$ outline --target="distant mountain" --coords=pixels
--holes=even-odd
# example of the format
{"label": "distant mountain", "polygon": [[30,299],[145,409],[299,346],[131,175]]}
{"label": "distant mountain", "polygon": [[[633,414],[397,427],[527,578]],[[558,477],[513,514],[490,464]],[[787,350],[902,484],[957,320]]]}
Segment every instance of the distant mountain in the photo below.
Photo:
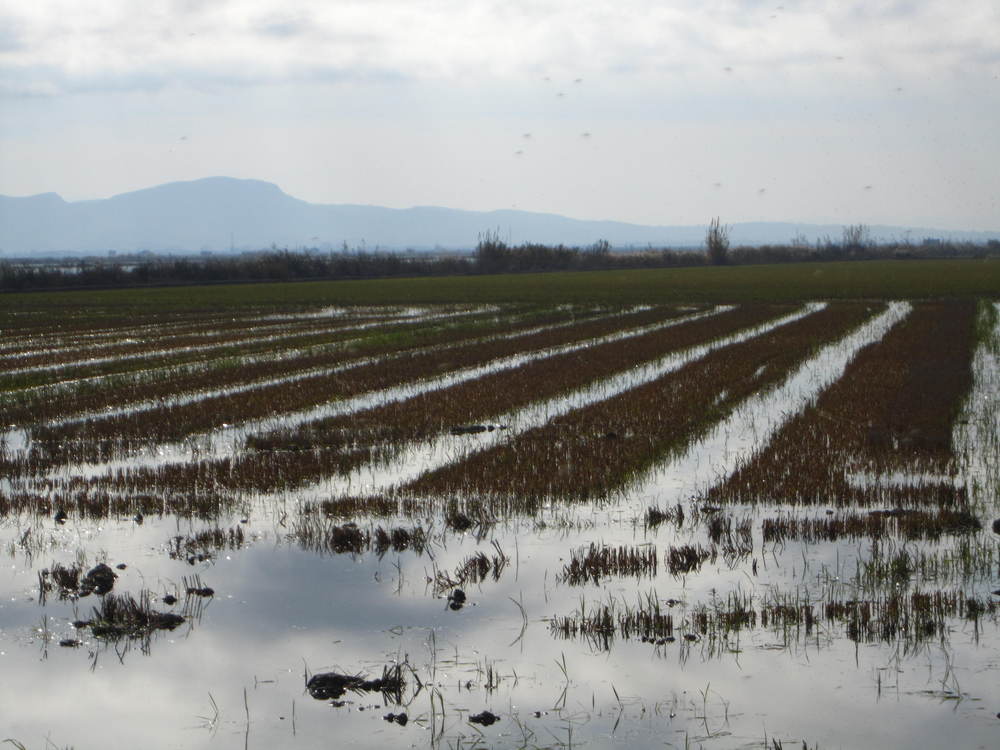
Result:
{"label": "distant mountain", "polygon": [[[175,182],[99,200],[67,202],[53,192],[29,197],[0,197],[0,253],[7,255],[152,251],[157,252],[244,249],[317,247],[339,249],[345,242],[350,248],[387,249],[472,248],[482,232],[496,231],[511,244],[530,242],[586,247],[603,238],[616,247],[669,247],[701,246],[706,226],[648,226],[608,221],[582,221],[556,215],[509,210],[481,212],[432,207],[393,209],[373,206],[312,204],[289,196],[269,182],[213,177],[187,182]],[[811,241],[825,237],[840,239],[842,226],[781,223],[748,223],[731,225],[733,244],[788,243],[796,234]],[[925,238],[983,241],[1000,233],[964,232],[872,225],[872,237],[879,240],[908,238],[916,243]]]}

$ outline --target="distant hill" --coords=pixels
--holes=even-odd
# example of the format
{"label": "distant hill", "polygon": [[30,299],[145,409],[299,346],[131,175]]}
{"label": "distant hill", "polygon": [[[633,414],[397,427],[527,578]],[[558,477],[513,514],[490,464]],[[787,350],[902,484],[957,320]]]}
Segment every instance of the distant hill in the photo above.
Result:
{"label": "distant hill", "polygon": [[[395,209],[373,206],[312,204],[289,196],[272,183],[213,176],[189,182],[175,182],[99,200],[67,202],[53,192],[29,197],[0,197],[0,255],[13,255],[150,251],[161,252],[240,249],[320,247],[338,249],[346,242],[350,248],[391,249],[472,248],[482,232],[499,230],[501,237],[514,245],[529,242],[586,247],[603,238],[616,247],[686,247],[702,245],[706,226],[648,226],[609,221],[582,221],[557,215],[508,210],[481,212],[434,207]],[[826,237],[840,240],[842,226],[783,223],[746,223],[731,225],[733,244],[788,243],[796,234],[812,241]],[[1000,232],[960,232],[908,227],[871,226],[872,237],[876,240],[933,238],[980,242],[1000,236]]]}

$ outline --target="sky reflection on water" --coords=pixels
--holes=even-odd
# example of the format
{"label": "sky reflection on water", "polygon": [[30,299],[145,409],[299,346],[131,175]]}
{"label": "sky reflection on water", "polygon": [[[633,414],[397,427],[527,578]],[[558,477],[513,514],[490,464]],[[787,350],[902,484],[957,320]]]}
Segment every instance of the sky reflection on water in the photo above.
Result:
{"label": "sky reflection on water", "polygon": [[[42,553],[29,570],[18,557],[3,573],[0,646],[6,679],[0,687],[6,733],[35,748],[48,737],[58,746],[240,747],[253,746],[326,747],[332,738],[358,747],[431,746],[431,693],[439,691],[445,707],[443,744],[480,735],[464,719],[488,707],[504,720],[483,730],[485,746],[520,746],[516,717],[541,747],[569,739],[594,746],[662,747],[666,741],[683,746],[685,736],[707,747],[744,747],[765,737],[804,738],[823,747],[941,747],[954,732],[987,748],[996,735],[995,678],[1000,661],[991,624],[977,646],[967,625],[954,630],[948,652],[933,643],[904,658],[878,645],[856,646],[842,637],[820,638],[775,650],[776,636],[755,630],[740,637],[740,652],[709,656],[704,642],[659,646],[617,639],[609,652],[551,636],[546,618],[613,597],[632,602],[645,591],[695,604],[716,588],[724,592],[746,574],[719,561],[698,574],[675,579],[662,570],[657,580],[617,579],[601,586],[572,587],[555,580],[571,549],[595,541],[618,544],[652,541],[660,548],[698,538],[698,532],[661,529],[651,536],[614,511],[572,529],[498,529],[494,538],[511,557],[517,536],[517,558],[497,581],[467,587],[469,605],[454,613],[427,583],[432,560],[412,553],[318,555],[278,540],[270,530],[246,549],[220,553],[216,561],[193,566],[167,557],[164,543],[177,528],[173,521],[149,519],[144,526],[110,523],[89,547],[122,550],[108,561],[128,560],[115,589],[136,594],[143,585],[161,592],[195,572],[217,591],[195,622],[152,636],[148,655],[135,645],[123,655],[88,636],[80,649],[59,648],[58,639],[72,636],[73,606],[51,599],[43,609],[33,599],[36,570],[50,558]],[[385,723],[383,713],[401,710],[370,694],[348,694],[339,709],[304,692],[304,669],[378,675],[385,664],[406,659],[426,686],[407,690],[409,725]],[[744,586],[757,591],[802,576],[798,548],[771,560],[766,574]],[[469,536],[452,536],[433,550],[438,568],[449,571],[473,551],[491,549]],[[808,551],[816,569],[836,552],[830,545]],[[491,664],[501,677],[495,691],[485,690],[483,670]],[[43,612],[53,637],[45,652],[38,629]],[[946,697],[953,676],[965,698],[959,702]],[[530,621],[522,639],[517,604],[522,603]],[[79,601],[80,615],[96,604],[93,596]],[[568,682],[556,662],[565,659]]]}

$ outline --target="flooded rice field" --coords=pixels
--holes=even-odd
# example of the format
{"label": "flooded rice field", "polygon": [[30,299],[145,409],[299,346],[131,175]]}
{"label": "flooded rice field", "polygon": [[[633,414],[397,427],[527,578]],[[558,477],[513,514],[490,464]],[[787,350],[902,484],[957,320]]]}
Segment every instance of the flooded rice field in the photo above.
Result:
{"label": "flooded rice field", "polygon": [[649,748],[993,748],[1000,744],[1000,310],[996,302],[872,302],[706,306],[576,307],[473,306],[258,309],[235,315],[176,313],[160,319],[106,315],[56,324],[10,315],[0,343],[0,738],[28,748],[206,747]]}

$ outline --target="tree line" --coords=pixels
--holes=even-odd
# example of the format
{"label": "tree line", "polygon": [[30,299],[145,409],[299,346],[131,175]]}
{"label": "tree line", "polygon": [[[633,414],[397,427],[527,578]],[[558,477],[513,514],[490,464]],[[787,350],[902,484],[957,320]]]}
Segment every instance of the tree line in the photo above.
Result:
{"label": "tree line", "polygon": [[625,251],[616,250],[604,239],[584,248],[528,243],[515,246],[502,241],[499,231],[482,233],[472,255],[301,250],[274,249],[233,255],[181,256],[135,255],[54,260],[0,260],[0,291],[17,291],[279,281],[352,279],[561,271],[616,270],[732,264],[750,264],[894,258],[977,257],[1000,254],[1000,241],[992,240],[985,244],[943,242],[915,245],[907,243],[875,244],[862,224],[846,228],[840,241],[828,239],[813,244],[801,239],[783,244],[731,248],[727,228],[712,220],[702,249],[649,248]]}

